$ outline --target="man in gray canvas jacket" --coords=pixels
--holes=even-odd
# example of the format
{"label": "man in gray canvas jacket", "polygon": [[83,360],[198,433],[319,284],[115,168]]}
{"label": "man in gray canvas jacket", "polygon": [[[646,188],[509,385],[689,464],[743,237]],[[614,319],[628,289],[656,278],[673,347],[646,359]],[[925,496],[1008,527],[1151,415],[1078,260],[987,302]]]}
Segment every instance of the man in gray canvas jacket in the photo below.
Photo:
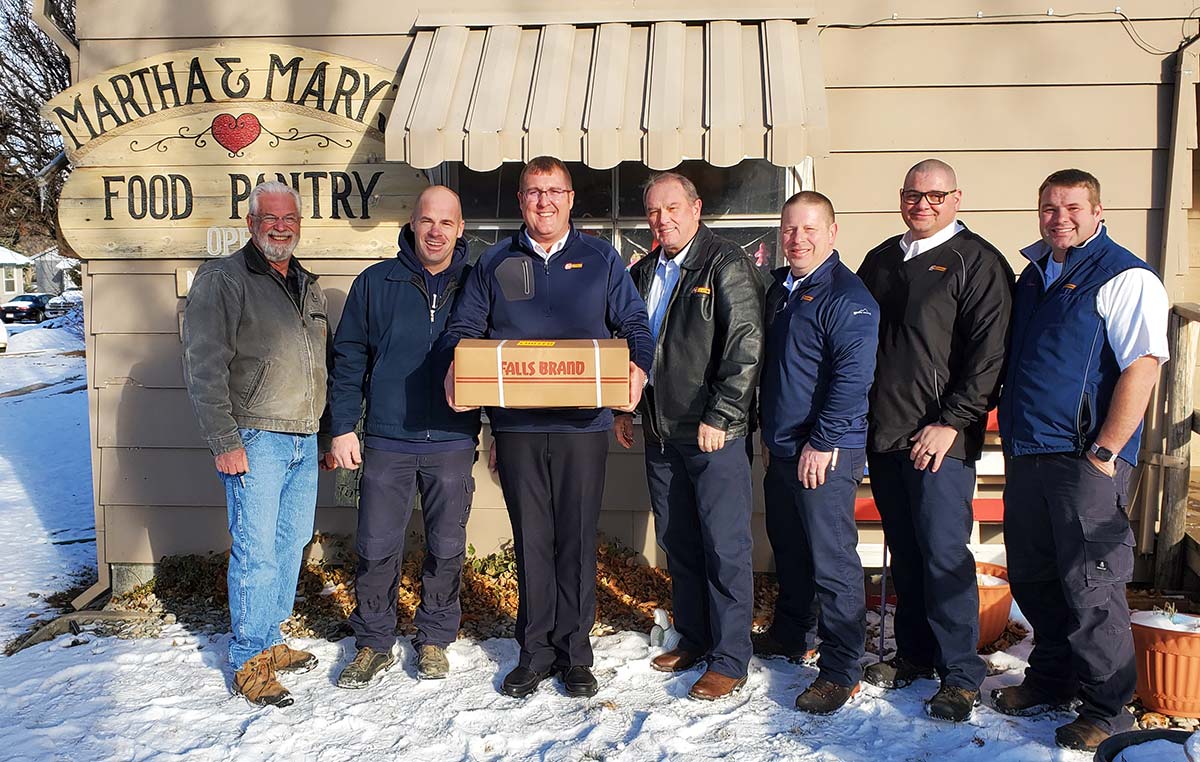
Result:
{"label": "man in gray canvas jacket", "polygon": [[276,673],[310,671],[318,662],[312,654],[291,649],[283,642],[279,626],[292,612],[302,552],[312,536],[317,489],[318,455],[317,431],[326,400],[328,315],[326,298],[314,277],[292,255],[300,239],[300,194],[280,182],[261,183],[250,193],[247,223],[253,239],[230,257],[205,263],[198,270],[189,294],[184,317],[184,364],[186,385],[203,433],[225,487],[232,546],[228,572],[228,591],[233,637],[229,651],[235,691],[256,705],[289,706],[294,700],[276,678]]}

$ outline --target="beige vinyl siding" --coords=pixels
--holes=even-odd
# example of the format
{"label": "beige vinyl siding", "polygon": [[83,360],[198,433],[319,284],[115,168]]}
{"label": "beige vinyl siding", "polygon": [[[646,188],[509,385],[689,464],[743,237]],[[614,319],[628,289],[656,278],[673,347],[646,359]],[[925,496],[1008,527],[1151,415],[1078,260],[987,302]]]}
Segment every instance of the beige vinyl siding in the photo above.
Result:
{"label": "beige vinyl siding", "polygon": [[[1113,16],[1089,20],[1030,19],[1028,23],[887,23],[864,29],[824,28],[819,38],[829,120],[829,154],[813,156],[816,187],[832,197],[840,215],[839,249],[853,267],[874,244],[903,230],[895,205],[904,170],[917,160],[933,154],[957,166],[964,195],[962,219],[1001,249],[1017,271],[1024,265],[1016,249],[1037,238],[1035,187],[1048,172],[1070,165],[1091,170],[1101,178],[1112,236],[1154,264],[1160,244],[1173,84],[1165,80],[1163,59],[1137,49]],[[145,563],[166,554],[228,549],[223,494],[183,388],[175,269],[199,265],[197,259],[92,261],[85,268],[88,374],[98,541],[102,563]],[[363,0],[328,2],[263,0],[259,14],[277,20],[269,32],[244,26],[244,3],[214,2],[175,7],[147,0],[80,0],[80,79],[150,54],[246,35],[339,53],[398,71],[409,50],[414,20],[423,13],[493,9],[484,0],[462,0],[449,8],[409,2],[389,5]],[[661,564],[649,515],[641,450],[622,451],[613,444],[610,455],[601,530]],[[498,483],[486,469],[486,434],[474,475],[478,486],[468,537],[478,553],[492,552],[511,534]],[[861,3],[814,2],[816,24],[868,23],[895,13],[912,17],[929,13],[928,3],[872,1]],[[1157,0],[1138,4],[1137,29],[1152,45],[1173,50],[1191,3]],[[305,260],[329,295],[335,320],[354,275],[376,260],[358,254],[356,259]],[[354,526],[354,509],[334,507],[332,477],[322,476],[317,528],[321,533],[350,534]],[[763,523],[760,460],[755,468],[755,566],[765,570],[771,561]],[[1182,287],[1183,298],[1200,302],[1200,253],[1193,244],[1192,267]],[[662,0],[662,19],[678,18],[705,6]],[[870,546],[883,541],[878,524],[862,524],[859,542]],[[998,525],[976,527],[977,542],[1002,543]],[[585,10],[599,20],[633,3],[613,2]],[[999,497],[999,479],[981,476],[978,496]],[[531,2],[522,5],[534,15],[560,11],[561,4]],[[1111,11],[1111,4],[1082,0],[1072,11]],[[1200,212],[1192,213],[1191,242],[1200,241]]]}

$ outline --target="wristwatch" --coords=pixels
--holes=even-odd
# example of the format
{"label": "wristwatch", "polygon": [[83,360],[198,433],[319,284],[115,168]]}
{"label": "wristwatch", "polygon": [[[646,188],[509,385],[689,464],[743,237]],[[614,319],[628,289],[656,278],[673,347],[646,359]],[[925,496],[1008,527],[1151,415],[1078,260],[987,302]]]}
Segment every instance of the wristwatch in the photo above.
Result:
{"label": "wristwatch", "polygon": [[1117,457],[1115,453],[1106,448],[1101,446],[1094,442],[1088,451],[1098,460],[1103,463],[1111,463],[1115,461]]}

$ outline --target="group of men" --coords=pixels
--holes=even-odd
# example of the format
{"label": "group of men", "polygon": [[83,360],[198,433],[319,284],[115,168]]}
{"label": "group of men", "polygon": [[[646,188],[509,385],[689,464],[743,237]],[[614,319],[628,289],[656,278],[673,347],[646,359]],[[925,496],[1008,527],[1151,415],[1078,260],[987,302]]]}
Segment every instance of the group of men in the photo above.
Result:
{"label": "group of men", "polygon": [[[1031,260],[1018,281],[999,251],[956,219],[962,197],[953,168],[932,158],[910,168],[898,196],[906,232],[882,242],[854,272],[839,259],[834,205],[819,192],[797,192],[781,208],[780,240],[786,264],[766,280],[742,250],[704,225],[700,195],[689,178],[671,171],[650,178],[642,199],[657,248],[628,271],[612,246],[573,228],[571,174],[558,158],[539,157],[526,164],[518,181],[523,227],[468,266],[461,206],[452,190],[434,185],[420,194],[394,260],[373,264],[355,279],[333,340],[321,288],[292,255],[300,236],[300,197],[286,184],[264,183],[250,197],[250,242],[232,257],[201,266],[189,294],[184,331],[187,386],[226,489],[232,545],[229,573],[234,689],[256,704],[287,705],[292,699],[276,675],[314,667],[315,656],[286,646],[278,628],[291,611],[300,558],[313,526],[317,465],[363,470],[357,541],[356,655],[338,676],[339,687],[360,688],[394,663],[397,587],[414,492],[421,496],[426,548],[414,643],[419,678],[445,678],[460,619],[459,590],[480,417],[454,401],[453,349],[460,339],[624,338],[630,348],[629,406],[620,409],[489,409],[492,455],[512,524],[518,572],[517,662],[499,690],[523,698],[554,676],[571,697],[597,693],[589,636],[595,614],[596,541],[610,430],[623,447],[634,446],[633,411],[641,412],[646,471],[658,542],[667,555],[678,644],[650,661],[656,671],[703,669],[688,695],[708,701],[728,696],[744,684],[752,654],[810,660],[816,630],[818,676],[795,701],[799,710],[828,715],[852,700],[862,682],[900,689],[923,677],[941,680],[926,709],[935,718],[963,722],[979,702],[985,666],[976,653],[978,593],[970,540],[975,473],[988,413],[998,403],[1006,459],[1005,538],[1012,592],[1036,631],[1024,683],[992,692],[996,710],[1023,716],[1079,701],[1077,718],[1057,731],[1059,745],[1090,749],[1119,728],[1135,680],[1125,587],[1132,574],[1132,535],[1124,510],[1128,475],[1138,453],[1141,419],[1166,351],[1167,293],[1149,266],[1107,237],[1098,180],[1080,169],[1055,172],[1038,189],[1041,241],[1021,252]],[[897,598],[894,657],[863,668],[866,604],[853,506],[866,470],[890,550]],[[752,636],[751,435],[761,428],[767,525],[781,587],[771,628]],[[317,429],[333,437],[326,453],[318,455]]]}

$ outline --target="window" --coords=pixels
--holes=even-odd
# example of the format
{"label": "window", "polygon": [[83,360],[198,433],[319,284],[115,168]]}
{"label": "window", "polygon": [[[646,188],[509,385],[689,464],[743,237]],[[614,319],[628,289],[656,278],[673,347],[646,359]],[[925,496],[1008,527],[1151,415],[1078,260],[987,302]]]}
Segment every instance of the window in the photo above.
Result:
{"label": "window", "polygon": [[6,293],[13,293],[18,291],[17,280],[17,268],[14,266],[6,266],[2,268],[3,280],[3,291]]}
{"label": "window", "polygon": [[[711,166],[702,161],[687,161],[675,170],[690,178],[696,185],[704,204],[702,212],[703,221],[723,236],[740,245],[759,266],[769,269],[778,265],[777,215],[785,199],[801,188],[796,174],[762,160],[747,160],[728,168]],[[610,170],[596,170],[577,163],[568,163],[576,193],[572,220],[581,232],[605,238],[629,264],[648,253],[655,245],[644,216],[641,188],[653,171],[641,164],[629,162]],[[521,164],[508,163],[491,172],[475,172],[459,164],[446,164],[431,173],[431,179],[453,187],[462,198],[472,262],[490,246],[517,231],[522,224],[516,193]]]}

